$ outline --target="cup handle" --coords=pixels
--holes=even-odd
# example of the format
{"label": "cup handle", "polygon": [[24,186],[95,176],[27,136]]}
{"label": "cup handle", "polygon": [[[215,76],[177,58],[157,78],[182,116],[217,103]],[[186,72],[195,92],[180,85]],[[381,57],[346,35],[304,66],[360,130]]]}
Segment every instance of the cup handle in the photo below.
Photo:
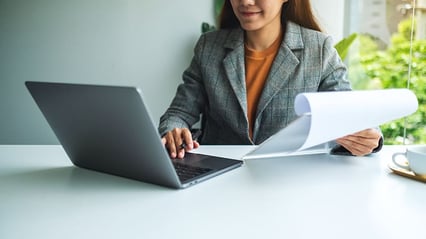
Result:
{"label": "cup handle", "polygon": [[398,152],[400,153],[394,153],[392,156],[392,160],[395,165],[399,167],[404,169],[412,171],[411,170],[411,168],[407,165],[402,164],[395,159],[399,156],[404,156],[406,159],[406,153]]}

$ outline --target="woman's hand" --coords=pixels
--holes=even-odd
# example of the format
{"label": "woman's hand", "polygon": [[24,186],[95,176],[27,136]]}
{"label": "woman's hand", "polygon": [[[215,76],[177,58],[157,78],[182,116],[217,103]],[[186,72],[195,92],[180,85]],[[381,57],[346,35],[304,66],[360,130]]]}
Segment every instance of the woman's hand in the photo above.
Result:
{"label": "woman's hand", "polygon": [[196,141],[192,139],[192,135],[190,130],[187,128],[176,128],[166,133],[162,138],[162,142],[168,150],[169,154],[170,154],[171,158],[178,158],[182,159],[185,155],[185,151],[187,151],[198,148],[200,144]]}
{"label": "woman's hand", "polygon": [[382,137],[380,132],[376,129],[372,128],[371,129],[367,129],[356,133],[345,136],[336,140],[336,142],[345,148],[349,151],[356,156],[361,156],[372,153],[372,151],[378,147],[380,138]]}

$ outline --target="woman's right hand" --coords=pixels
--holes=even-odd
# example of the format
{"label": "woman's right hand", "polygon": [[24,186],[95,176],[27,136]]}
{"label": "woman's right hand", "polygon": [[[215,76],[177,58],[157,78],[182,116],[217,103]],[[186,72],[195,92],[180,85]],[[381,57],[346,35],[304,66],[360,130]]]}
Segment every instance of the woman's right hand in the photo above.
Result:
{"label": "woman's right hand", "polygon": [[191,131],[187,128],[175,128],[164,135],[161,140],[167,149],[169,153],[171,158],[178,158],[182,159],[184,156],[186,151],[187,151],[198,148],[200,144],[196,141],[192,139],[192,136]]}

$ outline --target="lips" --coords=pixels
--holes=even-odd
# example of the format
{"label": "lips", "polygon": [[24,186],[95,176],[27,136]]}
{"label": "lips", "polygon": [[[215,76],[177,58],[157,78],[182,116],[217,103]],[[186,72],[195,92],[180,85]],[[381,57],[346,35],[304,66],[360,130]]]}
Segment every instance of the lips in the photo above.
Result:
{"label": "lips", "polygon": [[252,17],[257,15],[261,13],[257,11],[258,12],[254,11],[240,11],[240,14],[244,17]]}

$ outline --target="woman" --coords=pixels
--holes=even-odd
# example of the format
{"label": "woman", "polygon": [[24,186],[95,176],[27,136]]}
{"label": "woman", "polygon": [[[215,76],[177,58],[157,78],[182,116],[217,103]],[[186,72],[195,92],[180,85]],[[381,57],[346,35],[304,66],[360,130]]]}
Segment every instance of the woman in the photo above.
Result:
{"label": "woman", "polygon": [[[297,118],[293,106],[295,96],[302,92],[350,90],[351,86],[346,77],[346,69],[333,46],[331,38],[321,32],[312,12],[309,0],[227,0],[224,5],[220,20],[220,30],[203,34],[196,45],[192,62],[183,74],[183,83],[178,88],[176,95],[168,109],[160,120],[159,130],[163,142],[168,149],[172,158],[183,158],[185,151],[198,147],[199,143],[192,139],[190,130],[202,113],[202,136],[199,142],[205,144],[259,144]],[[354,155],[365,155],[380,147],[381,133],[375,129],[369,129],[341,138],[335,141]]]}

